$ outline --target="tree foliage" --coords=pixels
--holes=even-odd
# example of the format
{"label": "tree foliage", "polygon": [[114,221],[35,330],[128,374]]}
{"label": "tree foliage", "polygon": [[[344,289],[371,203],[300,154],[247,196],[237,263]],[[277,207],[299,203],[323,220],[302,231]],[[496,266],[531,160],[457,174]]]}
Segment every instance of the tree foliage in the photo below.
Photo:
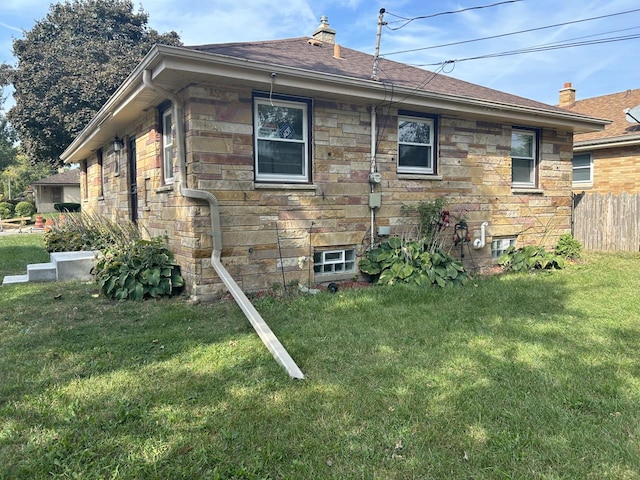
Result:
{"label": "tree foliage", "polygon": [[8,113],[9,120],[18,132],[22,148],[34,161],[46,161],[55,166],[60,164],[59,156],[101,107],[154,44],[181,45],[176,32],[161,34],[147,26],[148,14],[141,9],[135,13],[132,0],[68,0],[63,3],[52,4],[46,17],[13,43],[14,54],[18,61],[16,67],[1,66],[0,75],[4,76],[4,83],[11,82],[15,90],[14,96],[16,103]]}
{"label": "tree foliage", "polygon": [[27,155],[21,154],[16,155],[14,163],[10,165],[0,172],[0,190],[5,198],[14,198],[20,196],[27,188],[32,183],[55,173],[55,169],[48,163],[44,162],[32,163]]}
{"label": "tree foliage", "polygon": [[17,149],[15,145],[17,140],[17,136],[15,131],[8,122],[4,114],[2,109],[4,102],[4,98],[0,90],[0,172],[15,162],[15,158],[17,154]]}

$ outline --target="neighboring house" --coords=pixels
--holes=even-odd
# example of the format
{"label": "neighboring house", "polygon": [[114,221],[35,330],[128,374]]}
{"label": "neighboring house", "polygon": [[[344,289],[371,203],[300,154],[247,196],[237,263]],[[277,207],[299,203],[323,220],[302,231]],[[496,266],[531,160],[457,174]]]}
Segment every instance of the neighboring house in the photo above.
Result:
{"label": "neighboring house", "polygon": [[574,112],[595,117],[610,119],[611,123],[602,131],[579,133],[574,136],[573,188],[575,192],[619,194],[625,192],[629,194],[640,193],[640,109],[636,110],[637,118],[624,112],[640,106],[640,89],[633,90],[576,101],[576,90],[568,82],[560,92],[560,101],[559,106]]}
{"label": "neighboring house", "polygon": [[47,213],[55,211],[54,204],[61,203],[80,203],[81,194],[80,183],[80,169],[71,169],[36,181],[31,184],[34,192],[36,207],[38,213]]}
{"label": "neighboring house", "polygon": [[[394,235],[406,235],[416,221],[401,214],[401,205],[446,198],[452,215],[465,215],[475,246],[463,251],[469,266],[489,267],[510,243],[554,246],[559,236],[570,231],[573,134],[602,130],[608,122],[562,109],[348,49],[335,43],[335,34],[324,17],[313,36],[281,40],[182,47],[155,46],[61,156],[66,163],[80,163],[83,209],[138,222],[150,236],[167,235],[192,297],[218,297],[231,276],[246,292],[268,288],[277,282],[309,284],[353,278],[358,275],[357,263],[367,248]],[[485,244],[480,240],[483,222],[487,222]]]}

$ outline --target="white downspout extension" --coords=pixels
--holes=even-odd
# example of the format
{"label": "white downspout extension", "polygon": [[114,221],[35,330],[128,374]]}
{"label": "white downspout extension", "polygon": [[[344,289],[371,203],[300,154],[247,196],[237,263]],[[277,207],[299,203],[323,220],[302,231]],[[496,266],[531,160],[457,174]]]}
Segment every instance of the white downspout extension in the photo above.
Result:
{"label": "white downspout extension", "polygon": [[[377,128],[376,123],[376,109],[375,105],[372,105],[371,110],[371,154],[370,171],[370,175],[374,174],[376,170],[376,139],[377,135],[376,128]],[[375,220],[375,208],[370,206],[370,245],[372,249],[374,244],[375,238],[374,234]],[[374,183],[370,182],[371,189],[371,193],[375,192],[374,191]]]}
{"label": "white downspout extension", "polygon": [[488,222],[483,222],[481,225],[481,237],[474,240],[473,245],[475,249],[480,249],[484,247],[486,242],[486,227],[488,226]]}
{"label": "white downspout extension", "polygon": [[265,345],[280,365],[285,368],[290,377],[301,380],[305,376],[270,328],[220,261],[221,256],[222,244],[220,216],[218,202],[215,196],[207,191],[187,188],[184,124],[181,103],[176,95],[155,85],[150,70],[144,70],[142,79],[144,85],[150,89],[161,93],[169,98],[173,104],[176,129],[177,154],[179,162],[181,180],[180,185],[180,192],[184,197],[203,200],[209,203],[212,227],[213,247],[211,258],[212,266]]}

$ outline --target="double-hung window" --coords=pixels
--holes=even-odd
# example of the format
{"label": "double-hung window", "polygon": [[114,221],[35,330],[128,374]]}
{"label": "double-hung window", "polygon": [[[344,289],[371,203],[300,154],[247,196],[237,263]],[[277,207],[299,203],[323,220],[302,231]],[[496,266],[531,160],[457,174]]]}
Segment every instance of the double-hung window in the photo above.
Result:
{"label": "double-hung window", "polygon": [[526,130],[512,129],[511,149],[512,169],[512,187],[518,187],[531,188],[536,187],[537,169],[537,151],[538,149],[537,132],[533,130]]}
{"label": "double-hung window", "polygon": [[162,114],[162,145],[163,167],[163,176],[165,184],[172,184],[174,180],[173,163],[173,153],[174,149],[173,145],[174,139],[174,134],[173,127],[174,125],[172,111],[171,109],[167,109]]}
{"label": "double-hung window", "polygon": [[434,118],[427,118],[403,115],[399,115],[398,120],[398,164],[397,169],[398,173],[436,174],[435,161],[435,134],[436,122]]}
{"label": "double-hung window", "polygon": [[573,169],[573,183],[579,184],[592,183],[593,181],[593,170],[592,155],[588,152],[583,154],[578,154],[574,155],[572,163]]}
{"label": "double-hung window", "polygon": [[302,99],[291,99],[284,100],[280,98],[254,96],[255,181],[272,182],[305,183],[310,182],[309,153],[309,123],[310,101]]}

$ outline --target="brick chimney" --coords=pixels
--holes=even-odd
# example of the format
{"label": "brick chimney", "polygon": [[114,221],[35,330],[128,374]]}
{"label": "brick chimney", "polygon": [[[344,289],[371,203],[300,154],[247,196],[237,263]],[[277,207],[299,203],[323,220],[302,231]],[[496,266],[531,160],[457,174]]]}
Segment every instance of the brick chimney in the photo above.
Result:
{"label": "brick chimney", "polygon": [[568,108],[574,105],[576,100],[575,95],[576,90],[572,86],[571,82],[564,83],[564,88],[559,91],[559,107],[564,108]]}
{"label": "brick chimney", "polygon": [[335,44],[336,31],[330,28],[327,16],[322,16],[320,20],[320,24],[316,30],[312,34],[313,38],[324,43],[331,44]]}

